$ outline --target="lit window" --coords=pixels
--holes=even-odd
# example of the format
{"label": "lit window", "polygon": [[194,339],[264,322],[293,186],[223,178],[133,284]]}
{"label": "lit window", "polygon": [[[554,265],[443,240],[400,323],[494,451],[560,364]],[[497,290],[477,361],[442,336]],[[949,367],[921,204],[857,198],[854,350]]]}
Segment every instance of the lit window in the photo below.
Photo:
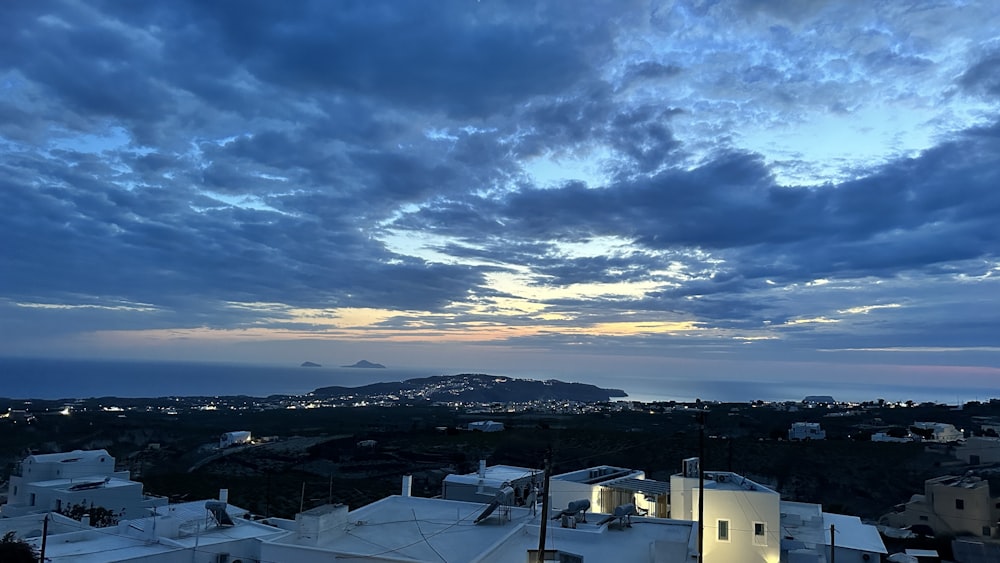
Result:
{"label": "lit window", "polygon": [[726,542],[730,541],[729,530],[729,520],[718,520],[718,541],[722,541]]}
{"label": "lit window", "polygon": [[753,541],[754,545],[763,546],[767,546],[766,535],[766,522],[754,522],[754,534]]}

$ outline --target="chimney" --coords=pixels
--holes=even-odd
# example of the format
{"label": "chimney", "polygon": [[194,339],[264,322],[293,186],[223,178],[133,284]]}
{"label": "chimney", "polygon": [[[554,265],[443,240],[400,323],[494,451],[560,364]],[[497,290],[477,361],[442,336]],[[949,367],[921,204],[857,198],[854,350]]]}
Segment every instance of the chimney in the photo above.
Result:
{"label": "chimney", "polygon": [[687,478],[699,478],[700,460],[698,457],[693,457],[682,460],[683,468],[683,476]]}
{"label": "chimney", "polygon": [[479,478],[484,479],[486,475],[486,461],[487,460],[483,459],[479,461]]}
{"label": "chimney", "polygon": [[219,492],[219,499],[221,502],[228,503],[228,489],[220,489]]}
{"label": "chimney", "polygon": [[407,497],[411,496],[412,486],[412,475],[404,475],[402,478],[402,496]]}
{"label": "chimney", "polygon": [[299,540],[303,545],[316,546],[325,538],[335,538],[344,535],[347,525],[348,509],[346,505],[339,504],[335,505],[327,504],[297,514],[295,518]]}

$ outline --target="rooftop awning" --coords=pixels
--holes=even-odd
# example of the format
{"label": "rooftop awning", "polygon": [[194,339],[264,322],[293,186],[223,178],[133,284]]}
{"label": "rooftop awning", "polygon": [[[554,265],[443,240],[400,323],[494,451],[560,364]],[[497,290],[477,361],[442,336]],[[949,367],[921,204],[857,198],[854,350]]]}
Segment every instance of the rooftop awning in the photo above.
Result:
{"label": "rooftop awning", "polygon": [[613,487],[619,489],[642,493],[650,495],[664,495],[669,493],[670,489],[669,482],[658,481],[646,479],[624,478],[606,484],[605,486]]}

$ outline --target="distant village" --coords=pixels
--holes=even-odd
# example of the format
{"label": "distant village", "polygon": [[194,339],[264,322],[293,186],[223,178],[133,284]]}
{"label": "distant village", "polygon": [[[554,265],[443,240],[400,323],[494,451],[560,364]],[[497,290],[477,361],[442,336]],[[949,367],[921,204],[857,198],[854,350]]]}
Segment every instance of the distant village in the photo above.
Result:
{"label": "distant village", "polygon": [[[438,402],[433,406],[461,413],[467,423],[453,431],[501,435],[509,430],[505,423],[525,413],[562,416],[673,415],[696,417],[708,410],[738,429],[739,421],[754,413],[791,421],[781,434],[766,437],[784,443],[816,443],[832,440],[883,442],[887,448],[915,445],[949,456],[945,474],[931,478],[875,520],[829,510],[820,504],[787,500],[774,484],[727,469],[719,462],[704,468],[697,450],[658,480],[641,469],[597,463],[556,474],[543,462],[534,467],[480,462],[473,472],[446,474],[433,495],[416,495],[413,474],[398,474],[396,492],[363,506],[350,506],[330,500],[306,506],[304,484],[299,512],[285,517],[258,514],[230,502],[228,488],[208,498],[176,502],[150,493],[105,449],[28,453],[16,463],[1,490],[0,533],[5,545],[19,545],[50,562],[135,561],[225,563],[340,561],[570,562],[605,561],[734,563],[959,562],[1000,561],[1000,494],[992,478],[1000,474],[1000,420],[992,416],[959,417],[966,428],[944,420],[910,420],[905,424],[887,423],[873,413],[917,411],[920,405],[887,402],[843,403],[822,395],[795,402],[755,402],[742,404],[609,401]],[[180,418],[196,412],[285,410],[406,406],[407,400],[390,393],[381,397],[233,397],[108,400],[10,407],[0,417],[6,433],[38,423],[38,417],[67,416],[94,410],[125,418],[142,412]],[[204,464],[286,438],[255,435],[254,428],[235,428],[216,436],[198,463]],[[377,450],[380,441],[369,438],[354,442],[356,450]],[[701,427],[701,440],[718,439],[712,428]],[[963,414],[961,405],[937,410],[950,416]],[[945,550],[929,539],[948,539]]]}

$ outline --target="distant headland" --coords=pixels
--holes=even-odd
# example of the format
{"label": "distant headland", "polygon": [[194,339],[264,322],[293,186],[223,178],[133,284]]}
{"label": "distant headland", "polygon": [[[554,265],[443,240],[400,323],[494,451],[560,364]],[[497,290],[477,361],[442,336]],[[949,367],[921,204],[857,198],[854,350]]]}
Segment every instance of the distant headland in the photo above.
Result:
{"label": "distant headland", "polygon": [[340,367],[347,368],[368,368],[385,369],[384,365],[377,363],[370,362],[366,360],[361,360],[351,365],[344,365]]}
{"label": "distant headland", "polygon": [[320,364],[309,361],[306,361],[301,364],[301,367],[322,367],[322,365]]}
{"label": "distant headland", "polygon": [[460,374],[410,379],[400,382],[380,382],[357,387],[330,386],[317,389],[311,393],[317,397],[332,399],[341,398],[352,400],[389,401],[401,404],[409,403],[438,402],[500,403],[561,400],[584,402],[605,402],[614,397],[628,397],[621,389],[605,389],[593,385],[578,383],[568,383],[556,380],[539,381],[484,374]]}

